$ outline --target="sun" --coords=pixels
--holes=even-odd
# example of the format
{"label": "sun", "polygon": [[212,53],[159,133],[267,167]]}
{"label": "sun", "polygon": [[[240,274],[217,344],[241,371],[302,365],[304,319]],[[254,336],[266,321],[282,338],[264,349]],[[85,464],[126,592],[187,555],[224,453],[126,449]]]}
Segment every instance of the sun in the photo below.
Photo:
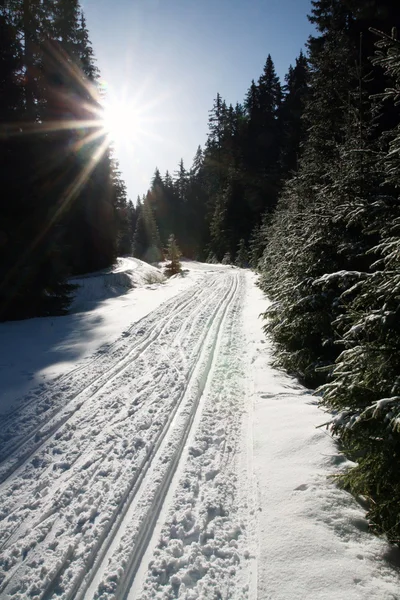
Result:
{"label": "sun", "polygon": [[171,97],[169,92],[164,94],[152,93],[151,78],[134,91],[127,85],[117,91],[103,81],[100,86],[100,107],[101,131],[107,142],[119,152],[127,152],[137,160],[139,155],[138,149],[142,150],[141,155],[154,144],[164,144],[168,141],[165,135],[165,126],[171,119],[165,116],[165,107]]}
{"label": "sun", "polygon": [[102,117],[104,129],[110,140],[117,144],[125,142],[130,143],[139,141],[142,131],[142,127],[143,123],[138,109],[133,103],[117,101],[104,104]]}

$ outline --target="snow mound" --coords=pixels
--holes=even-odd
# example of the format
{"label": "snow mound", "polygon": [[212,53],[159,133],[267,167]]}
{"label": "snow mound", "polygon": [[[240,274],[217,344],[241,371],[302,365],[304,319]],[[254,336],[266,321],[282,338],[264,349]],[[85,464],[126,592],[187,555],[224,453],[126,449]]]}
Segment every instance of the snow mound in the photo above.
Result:
{"label": "snow mound", "polygon": [[160,269],[133,257],[123,257],[117,259],[116,265],[110,269],[100,271],[84,275],[71,279],[70,282],[79,286],[76,292],[71,305],[71,312],[79,312],[91,309],[95,303],[124,294],[131,289],[137,287],[142,287],[162,283],[166,280]]}

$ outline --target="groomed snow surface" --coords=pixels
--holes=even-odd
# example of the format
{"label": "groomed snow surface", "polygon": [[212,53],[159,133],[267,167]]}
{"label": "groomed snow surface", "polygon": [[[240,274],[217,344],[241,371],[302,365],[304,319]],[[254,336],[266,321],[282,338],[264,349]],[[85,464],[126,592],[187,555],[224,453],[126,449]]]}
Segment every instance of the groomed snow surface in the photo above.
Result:
{"label": "groomed snow surface", "polygon": [[271,367],[271,349],[258,316],[267,306],[252,273],[231,267],[185,262],[184,273],[165,282],[159,269],[126,257],[112,270],[82,278],[69,316],[0,324],[1,431],[0,437],[0,598],[27,599],[214,599],[284,600],[319,599],[400,599],[399,553],[382,539],[369,534],[362,507],[328,478],[348,464],[332,440],[319,425],[326,420],[311,394],[292,379]]}

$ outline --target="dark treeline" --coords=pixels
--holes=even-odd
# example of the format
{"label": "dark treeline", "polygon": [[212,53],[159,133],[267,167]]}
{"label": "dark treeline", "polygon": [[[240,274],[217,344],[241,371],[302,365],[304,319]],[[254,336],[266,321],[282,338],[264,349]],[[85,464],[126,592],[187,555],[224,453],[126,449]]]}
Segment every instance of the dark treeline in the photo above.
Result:
{"label": "dark treeline", "polygon": [[345,486],[368,501],[371,527],[396,542],[400,542],[400,66],[400,41],[396,38],[400,22],[400,4],[389,0],[320,0],[312,2],[310,19],[317,31],[308,41],[308,56],[300,55],[281,86],[269,55],[259,81],[251,83],[243,104],[228,106],[218,94],[210,114],[208,139],[204,150],[198,149],[193,165],[187,172],[182,163],[174,177],[156,172],[150,190],[140,204],[137,237],[133,246],[138,256],[145,256],[146,248],[159,253],[172,230],[186,255],[214,261],[248,263],[260,271],[260,285],[273,302],[266,314],[266,329],[274,341],[277,363],[318,391],[322,405],[335,415],[329,426],[357,465],[340,478]]}
{"label": "dark treeline", "polygon": [[396,542],[400,541],[400,205],[400,43],[397,39],[397,29],[400,25],[400,4],[387,0],[320,0],[314,3],[311,18],[317,32],[308,42],[309,83],[303,122],[305,131],[296,173],[284,185],[272,218],[263,230],[266,246],[260,263],[261,285],[274,303],[267,312],[266,329],[273,337],[278,363],[312,387],[318,386],[321,404],[335,415],[329,426],[339,438],[345,451],[357,464],[340,479],[352,492],[368,500],[371,527]]}
{"label": "dark treeline", "polygon": [[135,208],[128,201],[116,160],[112,157],[107,138],[102,126],[101,106],[97,83],[98,75],[83,13],[77,0],[6,0],[0,4],[0,302],[0,320],[50,314],[62,314],[68,307],[71,288],[66,282],[67,276],[102,268],[111,264],[118,253],[129,252],[135,223]]}
{"label": "dark treeline", "polygon": [[218,93],[209,116],[209,131],[205,149],[199,147],[190,168],[186,169],[182,160],[172,177],[168,171],[163,177],[157,168],[149,191],[142,199],[138,199],[138,218],[133,247],[135,256],[151,261],[159,258],[170,234],[174,233],[185,256],[204,260],[230,262],[237,259],[241,263],[247,263],[249,245],[252,240],[252,264],[256,264],[262,253],[264,241],[259,230],[275,209],[283,182],[297,166],[303,129],[302,116],[307,88],[308,71],[306,57],[301,52],[294,67],[290,67],[283,86],[279,82],[271,56],[267,58],[263,72],[257,82],[252,82],[243,104],[228,105]]}

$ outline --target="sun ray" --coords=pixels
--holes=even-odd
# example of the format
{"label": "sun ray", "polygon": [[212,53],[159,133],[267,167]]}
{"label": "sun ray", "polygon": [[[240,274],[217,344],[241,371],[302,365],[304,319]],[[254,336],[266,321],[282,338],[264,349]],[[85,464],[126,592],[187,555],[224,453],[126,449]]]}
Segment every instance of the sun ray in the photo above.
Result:
{"label": "sun ray", "polygon": [[[69,78],[69,87],[61,91],[56,86],[52,91],[52,97],[56,104],[67,108],[67,112],[72,118],[67,117],[58,119],[38,120],[31,122],[24,121],[3,125],[0,131],[0,139],[28,135],[46,135],[59,132],[71,132],[72,149],[77,155],[83,147],[91,145],[90,152],[86,157],[81,169],[74,179],[54,202],[54,211],[43,224],[35,237],[3,278],[2,286],[6,285],[26,261],[29,256],[39,245],[51,229],[61,218],[77,197],[92,173],[107,151],[110,145],[110,140],[105,128],[104,117],[104,110],[101,104],[101,97],[99,91],[95,85],[87,79],[77,65],[73,64],[58,46],[50,43],[46,48],[47,56],[55,73],[64,72]],[[99,144],[92,145],[97,139]],[[8,301],[12,302],[12,293]]]}

